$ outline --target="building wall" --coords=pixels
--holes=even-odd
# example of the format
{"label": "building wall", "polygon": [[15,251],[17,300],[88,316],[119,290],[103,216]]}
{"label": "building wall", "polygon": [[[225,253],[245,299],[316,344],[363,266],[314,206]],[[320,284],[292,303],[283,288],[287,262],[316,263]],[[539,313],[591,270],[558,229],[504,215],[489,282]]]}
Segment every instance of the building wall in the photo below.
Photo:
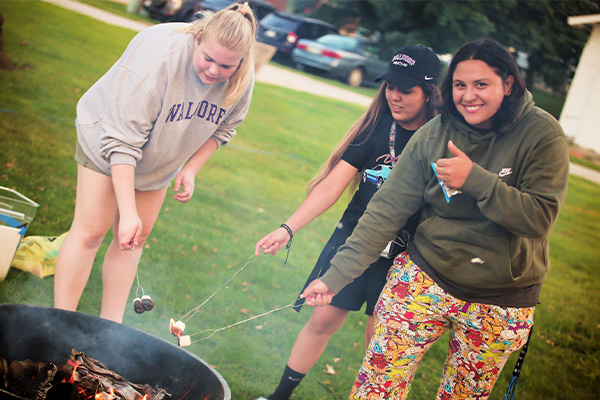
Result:
{"label": "building wall", "polygon": [[596,24],[584,48],[560,117],[560,122],[567,136],[573,139],[574,143],[582,147],[589,148],[600,154],[600,129],[599,125],[600,109],[600,25]]}

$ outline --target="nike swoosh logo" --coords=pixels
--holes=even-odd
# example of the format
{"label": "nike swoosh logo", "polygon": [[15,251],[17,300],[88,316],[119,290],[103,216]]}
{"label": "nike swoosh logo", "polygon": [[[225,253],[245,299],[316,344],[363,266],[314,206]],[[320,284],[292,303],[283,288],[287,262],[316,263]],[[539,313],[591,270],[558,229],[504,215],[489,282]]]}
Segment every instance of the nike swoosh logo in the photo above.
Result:
{"label": "nike swoosh logo", "polygon": [[498,176],[500,177],[504,177],[509,175],[512,174],[512,169],[510,168],[504,168],[499,172]]}
{"label": "nike swoosh logo", "polygon": [[288,379],[291,381],[297,382],[301,381],[301,379],[297,379],[290,376],[288,376]]}
{"label": "nike swoosh logo", "polygon": [[432,80],[435,78],[431,77],[428,77],[427,75],[423,78],[426,80]]}

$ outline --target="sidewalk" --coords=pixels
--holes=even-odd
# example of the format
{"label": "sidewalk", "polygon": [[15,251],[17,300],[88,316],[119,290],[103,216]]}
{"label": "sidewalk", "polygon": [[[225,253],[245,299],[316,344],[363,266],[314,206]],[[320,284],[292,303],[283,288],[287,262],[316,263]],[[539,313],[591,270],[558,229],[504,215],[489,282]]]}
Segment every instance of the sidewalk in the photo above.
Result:
{"label": "sidewalk", "polygon": [[[324,83],[310,77],[280,68],[273,65],[267,64],[260,69],[256,76],[256,80],[259,82],[282,86],[295,90],[311,93],[319,96],[336,98],[340,100],[366,106],[370,104],[371,98],[348,90]],[[150,24],[134,21],[99,9],[89,5],[71,0],[43,0],[105,22],[109,24],[137,31],[147,28]],[[582,177],[600,185],[600,172],[572,163],[570,173]],[[121,0],[122,3],[128,0]]]}
{"label": "sidewalk", "polygon": [[570,166],[570,174],[578,176],[591,181],[595,183],[600,184],[600,172],[577,164],[571,163]]}
{"label": "sidewalk", "polygon": [[150,24],[136,21],[110,13],[89,5],[75,1],[69,0],[41,0],[82,14],[83,14],[102,21],[109,24],[136,31],[140,31],[152,25]]}
{"label": "sidewalk", "polygon": [[[345,101],[358,104],[366,107],[370,104],[371,98],[345,89],[326,84],[315,79],[267,64],[260,69],[256,76],[256,80],[260,82],[287,87],[294,90],[301,91],[326,97],[331,97],[341,99]],[[107,12],[86,4],[71,0],[43,0],[105,22],[109,24],[137,31],[147,28],[150,24],[139,22]],[[120,2],[127,3],[127,0],[120,0]]]}
{"label": "sidewalk", "polygon": [[371,102],[372,98],[358,93],[325,83],[320,81],[276,66],[271,64],[265,64],[259,71],[256,76],[256,81],[286,87],[297,91],[301,91],[325,97],[335,98],[344,101],[361,105],[367,107]]}

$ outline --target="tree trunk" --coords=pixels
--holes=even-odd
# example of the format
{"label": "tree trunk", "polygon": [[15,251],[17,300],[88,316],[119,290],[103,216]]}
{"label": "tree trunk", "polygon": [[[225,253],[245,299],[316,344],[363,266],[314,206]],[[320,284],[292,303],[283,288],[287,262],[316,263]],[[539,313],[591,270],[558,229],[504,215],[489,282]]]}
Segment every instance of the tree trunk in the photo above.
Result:
{"label": "tree trunk", "polygon": [[19,65],[12,63],[9,59],[4,47],[3,34],[3,30],[4,18],[2,13],[0,12],[0,69],[14,70],[27,68],[31,68],[30,64]]}

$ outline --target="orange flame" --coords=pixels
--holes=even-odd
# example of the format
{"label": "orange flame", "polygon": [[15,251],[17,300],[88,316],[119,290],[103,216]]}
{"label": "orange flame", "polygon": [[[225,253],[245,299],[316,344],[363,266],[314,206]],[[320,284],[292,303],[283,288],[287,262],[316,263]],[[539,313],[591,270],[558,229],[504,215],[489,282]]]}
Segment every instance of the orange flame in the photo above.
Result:
{"label": "orange flame", "polygon": [[79,365],[79,364],[71,360],[68,360],[68,364],[73,366],[73,368],[71,376],[69,380],[69,383],[73,384],[74,382],[74,374],[76,371]]}
{"label": "orange flame", "polygon": [[114,390],[111,386],[109,389],[109,394],[108,392],[106,399],[103,393],[96,393],[94,397],[94,400],[113,400],[115,399],[115,395]]}

